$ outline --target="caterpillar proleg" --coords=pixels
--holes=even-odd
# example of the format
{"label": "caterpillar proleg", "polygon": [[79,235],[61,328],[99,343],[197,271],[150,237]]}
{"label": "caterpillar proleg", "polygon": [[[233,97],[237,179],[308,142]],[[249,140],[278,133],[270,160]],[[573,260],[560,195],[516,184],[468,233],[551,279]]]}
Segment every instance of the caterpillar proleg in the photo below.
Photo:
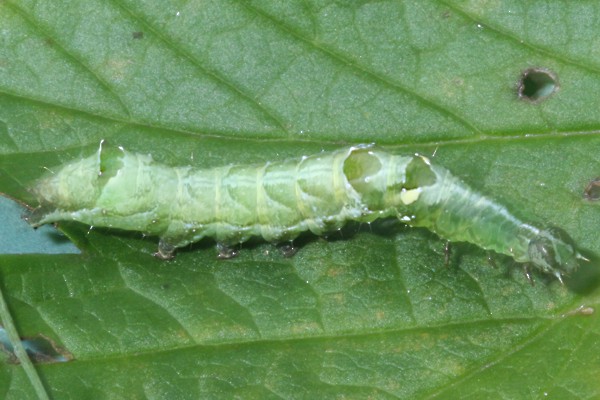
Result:
{"label": "caterpillar proleg", "polygon": [[172,257],[176,249],[208,237],[225,247],[235,245],[257,236],[274,243],[290,241],[306,230],[321,235],[340,229],[347,221],[370,222],[380,218],[395,217],[408,225],[425,228],[450,241],[464,241],[511,257],[519,263],[526,263],[561,280],[578,267],[578,259],[586,260],[577,250],[568,236],[557,229],[546,229],[523,222],[502,206],[474,191],[444,168],[433,164],[426,157],[389,154],[370,145],[358,145],[295,159],[258,165],[234,165],[205,169],[167,166],[154,162],[151,156],[129,152],[119,147],[101,145],[96,154],[64,165],[55,173],[40,180],[33,189],[42,204],[29,218],[33,226],[64,220],[72,220],[95,226],[137,231],[160,237],[157,255],[166,259]]}

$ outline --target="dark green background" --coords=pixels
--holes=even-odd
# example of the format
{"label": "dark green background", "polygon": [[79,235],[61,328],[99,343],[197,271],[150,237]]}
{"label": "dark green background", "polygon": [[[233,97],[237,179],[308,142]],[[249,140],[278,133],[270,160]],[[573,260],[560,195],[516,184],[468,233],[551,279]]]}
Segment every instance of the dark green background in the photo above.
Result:
{"label": "dark green background", "polygon": [[[374,142],[393,152],[435,154],[432,159],[527,220],[562,226],[583,249],[600,255],[598,236],[599,205],[582,199],[585,186],[600,173],[600,5],[595,1],[172,1],[0,1],[0,192],[34,206],[26,187],[46,169],[95,151],[101,139],[174,165],[210,166],[283,159],[335,148],[345,144]],[[44,335],[74,357],[72,362],[36,365],[49,395],[55,399],[304,398],[535,398],[586,399],[600,396],[600,326],[597,315],[576,313],[579,306],[598,307],[597,291],[577,292],[537,273],[533,288],[510,260],[497,256],[492,268],[485,252],[471,245],[455,245],[450,267],[444,267],[443,242],[427,231],[387,223],[345,231],[342,237],[308,239],[294,258],[283,258],[272,246],[260,243],[243,247],[238,259],[218,262],[212,242],[203,242],[166,263],[152,257],[157,241],[137,234],[112,234],[72,223],[60,226],[82,251],[76,255],[0,255],[0,287],[22,337]],[[517,87],[523,70],[538,67],[555,73],[560,90],[535,105],[517,98]],[[31,382],[18,364],[0,365],[0,397],[10,399],[37,398]]]}

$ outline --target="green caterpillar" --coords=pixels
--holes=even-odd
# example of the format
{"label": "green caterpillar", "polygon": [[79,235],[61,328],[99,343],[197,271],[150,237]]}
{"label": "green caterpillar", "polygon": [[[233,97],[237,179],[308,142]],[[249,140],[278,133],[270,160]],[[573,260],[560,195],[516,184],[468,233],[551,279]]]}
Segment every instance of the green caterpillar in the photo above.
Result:
{"label": "green caterpillar", "polygon": [[191,167],[171,167],[154,162],[150,156],[101,145],[97,154],[65,165],[59,171],[39,181],[33,190],[42,204],[29,218],[33,226],[64,220],[73,220],[96,226],[138,231],[160,237],[157,256],[166,259],[171,258],[176,249],[210,236],[225,248],[247,241],[250,237],[261,237],[266,241],[276,243],[290,241],[306,230],[321,235],[340,229],[347,221],[370,222],[380,218],[394,217],[411,226],[427,228],[449,241],[466,241],[486,249],[510,256],[518,262],[529,264],[560,279],[578,268],[578,259],[586,260],[576,249],[569,237],[554,229],[544,229],[522,222],[500,205],[474,191],[445,169],[434,165],[425,157],[388,154],[369,145],[359,145],[292,160],[255,165],[235,165],[206,169],[195,169]]}

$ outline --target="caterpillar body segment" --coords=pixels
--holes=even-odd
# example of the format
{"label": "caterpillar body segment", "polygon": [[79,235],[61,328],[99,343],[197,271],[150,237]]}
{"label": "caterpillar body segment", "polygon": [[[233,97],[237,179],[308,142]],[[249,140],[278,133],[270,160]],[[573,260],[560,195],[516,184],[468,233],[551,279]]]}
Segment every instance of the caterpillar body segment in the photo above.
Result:
{"label": "caterpillar body segment", "polygon": [[427,228],[449,241],[464,241],[510,256],[520,263],[527,263],[560,279],[575,270],[582,257],[566,234],[554,229],[544,229],[521,221],[501,205],[473,190],[443,167],[433,165],[426,157],[390,154],[368,145],[359,145],[291,160],[264,163],[259,165],[232,165],[207,169],[168,166],[154,162],[150,156],[101,145],[97,154],[67,164],[54,174],[41,179],[33,189],[42,204],[29,219],[33,226],[64,220],[74,220],[91,225],[137,231],[160,237],[158,256],[170,259],[176,249],[208,237],[225,249],[256,236],[273,243],[290,241],[306,230],[321,236],[340,228],[348,221],[370,222],[379,218],[396,217],[408,225]]}

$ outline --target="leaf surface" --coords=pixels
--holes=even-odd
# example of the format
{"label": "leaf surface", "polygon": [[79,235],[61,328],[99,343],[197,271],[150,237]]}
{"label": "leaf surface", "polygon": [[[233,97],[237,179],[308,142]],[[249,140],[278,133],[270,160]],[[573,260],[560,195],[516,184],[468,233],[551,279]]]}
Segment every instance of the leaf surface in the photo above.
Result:
{"label": "leaf surface", "polygon": [[[261,163],[334,149],[345,144],[374,142],[390,151],[427,154],[472,186],[531,222],[561,226],[589,253],[600,254],[597,229],[600,212],[598,204],[583,198],[584,189],[600,172],[600,102],[600,40],[597,31],[600,6],[593,2],[505,1],[350,1],[346,2],[268,1],[60,1],[6,0],[0,3],[0,192],[31,206],[37,203],[27,189],[45,170],[93,152],[102,139],[173,165],[217,166],[233,163]],[[211,241],[202,241],[166,263],[153,258],[157,240],[136,234],[93,229],[70,222],[59,227],[81,250],[81,254],[46,255],[40,254],[0,255],[0,287],[22,337],[47,337],[59,350],[74,356],[70,362],[35,364],[49,395],[58,399],[105,398],[441,398],[593,398],[600,395],[598,338],[600,325],[593,311],[599,304],[593,271],[567,287],[536,273],[533,288],[512,261],[495,255],[492,268],[485,252],[469,244],[454,244],[449,268],[444,266],[444,243],[432,233],[388,221],[366,226],[352,226],[328,238],[306,237],[294,258],[284,258],[273,246],[259,242],[243,245],[239,258],[221,262]],[[19,364],[0,365],[0,397],[10,399],[36,398],[35,387]],[[555,93],[534,103],[519,96],[522,77],[526,70],[546,72],[555,80]],[[9,225],[0,234],[10,236]]]}

